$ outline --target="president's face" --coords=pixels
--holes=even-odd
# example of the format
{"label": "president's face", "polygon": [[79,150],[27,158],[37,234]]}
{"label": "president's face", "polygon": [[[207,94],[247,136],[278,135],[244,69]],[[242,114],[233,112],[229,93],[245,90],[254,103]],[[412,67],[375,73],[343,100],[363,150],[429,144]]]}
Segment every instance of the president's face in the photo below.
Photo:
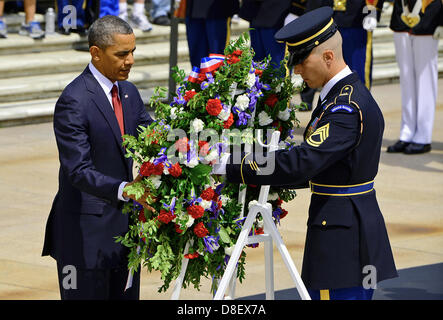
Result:
{"label": "president's face", "polygon": [[135,34],[114,34],[114,44],[104,49],[98,48],[97,54],[98,60],[96,66],[98,70],[112,82],[126,80],[128,79],[129,73],[131,68],[134,63],[135,39]]}

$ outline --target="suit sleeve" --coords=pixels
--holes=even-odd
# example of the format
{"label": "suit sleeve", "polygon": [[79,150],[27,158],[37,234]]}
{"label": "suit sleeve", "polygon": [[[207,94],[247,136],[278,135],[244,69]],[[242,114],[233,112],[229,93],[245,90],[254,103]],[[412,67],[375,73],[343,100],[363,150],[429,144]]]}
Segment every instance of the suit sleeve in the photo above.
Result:
{"label": "suit sleeve", "polygon": [[98,197],[110,200],[112,203],[116,203],[119,185],[123,181],[103,174],[96,169],[91,158],[91,149],[90,140],[88,134],[88,122],[83,111],[84,104],[78,99],[66,94],[61,96],[56,105],[54,116],[54,130],[59,153],[61,168],[73,186],[82,191]]}
{"label": "suit sleeve", "polygon": [[305,183],[332,164],[344,158],[353,148],[357,143],[360,133],[359,128],[360,128],[358,112],[354,110],[352,113],[346,112],[337,112],[325,114],[313,133],[307,140],[300,145],[290,150],[281,150],[270,153],[266,156],[262,156],[258,154],[250,154],[239,157],[234,154],[226,168],[227,177],[228,181],[247,184],[280,186],[285,185],[300,185]]}

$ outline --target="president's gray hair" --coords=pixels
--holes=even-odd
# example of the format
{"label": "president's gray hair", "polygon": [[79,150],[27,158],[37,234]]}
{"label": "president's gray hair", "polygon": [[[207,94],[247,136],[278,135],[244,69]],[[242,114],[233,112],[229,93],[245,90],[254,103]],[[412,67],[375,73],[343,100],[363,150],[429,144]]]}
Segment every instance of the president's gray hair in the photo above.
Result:
{"label": "president's gray hair", "polygon": [[116,16],[108,15],[96,20],[89,29],[88,37],[89,47],[94,46],[104,49],[114,44],[114,34],[132,34],[133,30],[129,24],[122,19]]}

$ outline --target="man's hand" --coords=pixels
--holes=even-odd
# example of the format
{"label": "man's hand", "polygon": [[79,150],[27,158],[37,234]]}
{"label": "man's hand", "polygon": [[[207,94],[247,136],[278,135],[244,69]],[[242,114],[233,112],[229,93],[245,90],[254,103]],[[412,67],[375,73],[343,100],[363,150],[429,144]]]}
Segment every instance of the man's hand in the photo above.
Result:
{"label": "man's hand", "polygon": [[443,39],[443,26],[438,26],[434,32],[433,37],[435,40],[442,39]]}
{"label": "man's hand", "polygon": [[138,200],[135,195],[136,194],[128,194],[125,190],[127,187],[139,182],[143,179],[143,176],[139,174],[132,182],[127,183],[124,190],[123,191],[123,197],[131,199],[139,203],[146,209],[154,213],[157,211],[153,208],[153,207],[149,205],[147,201],[149,197],[153,202],[156,202],[156,198],[153,198],[149,190],[146,190],[144,194]]}
{"label": "man's hand", "polygon": [[367,15],[363,20],[363,28],[368,31],[374,31],[377,25],[377,20],[374,16],[370,15]]}

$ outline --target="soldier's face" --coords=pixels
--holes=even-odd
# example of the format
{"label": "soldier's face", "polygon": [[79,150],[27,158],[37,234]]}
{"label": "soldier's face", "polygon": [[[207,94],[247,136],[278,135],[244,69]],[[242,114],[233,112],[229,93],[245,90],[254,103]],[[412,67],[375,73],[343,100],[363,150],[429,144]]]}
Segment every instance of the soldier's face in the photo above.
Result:
{"label": "soldier's face", "polygon": [[321,54],[319,54],[313,51],[302,63],[295,65],[294,69],[294,73],[300,75],[310,88],[314,89],[322,87],[326,83],[327,75],[328,71],[324,60]]}

